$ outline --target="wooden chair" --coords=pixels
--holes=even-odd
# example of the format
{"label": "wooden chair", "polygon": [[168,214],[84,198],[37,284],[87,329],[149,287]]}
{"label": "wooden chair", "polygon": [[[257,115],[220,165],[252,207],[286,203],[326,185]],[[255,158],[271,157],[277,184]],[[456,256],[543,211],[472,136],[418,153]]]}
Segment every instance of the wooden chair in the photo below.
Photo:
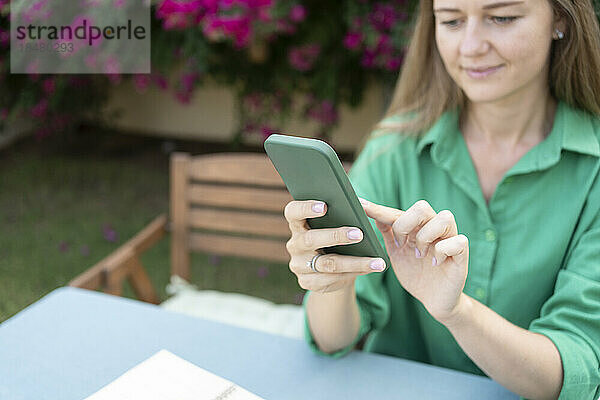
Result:
{"label": "wooden chair", "polygon": [[140,261],[140,255],[169,232],[171,240],[171,274],[190,281],[190,251],[196,251],[286,263],[290,260],[285,245],[290,235],[287,222],[283,216],[283,208],[292,199],[281,179],[266,155],[255,153],[231,153],[211,154],[192,157],[184,153],[173,153],[170,162],[170,222],[166,215],[160,215],[134,237],[98,263],[72,280],[68,285],[93,290],[102,290],[113,295],[121,295],[124,281],[128,280],[139,300],[157,304],[159,299]]}

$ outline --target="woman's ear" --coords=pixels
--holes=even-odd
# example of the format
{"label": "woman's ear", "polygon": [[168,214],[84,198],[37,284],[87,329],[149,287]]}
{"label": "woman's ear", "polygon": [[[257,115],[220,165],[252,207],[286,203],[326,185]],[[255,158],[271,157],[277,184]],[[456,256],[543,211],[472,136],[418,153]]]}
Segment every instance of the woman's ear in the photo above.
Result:
{"label": "woman's ear", "polygon": [[[555,10],[554,13],[554,18],[552,31],[552,35],[554,39],[562,39],[567,33],[567,25],[566,21],[565,16]],[[562,32],[562,37],[556,37],[558,36],[558,32]]]}

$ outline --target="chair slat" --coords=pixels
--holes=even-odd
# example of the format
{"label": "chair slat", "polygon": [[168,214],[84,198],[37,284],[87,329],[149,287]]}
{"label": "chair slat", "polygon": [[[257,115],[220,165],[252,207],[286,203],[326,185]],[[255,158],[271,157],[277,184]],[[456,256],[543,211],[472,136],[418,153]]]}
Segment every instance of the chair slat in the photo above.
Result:
{"label": "chair slat", "polygon": [[170,253],[171,263],[171,271],[172,275],[177,275],[189,281],[190,262],[189,251],[186,245],[188,233],[186,229],[187,213],[189,207],[186,200],[186,191],[188,180],[186,173],[192,158],[187,153],[176,153],[171,156],[170,185],[171,229],[171,249]]}
{"label": "chair slat", "polygon": [[229,211],[210,209],[191,209],[189,215],[189,223],[190,227],[198,229],[204,229],[228,232],[253,234],[285,238],[291,235],[287,222],[280,213],[271,215],[248,212],[234,211]]}
{"label": "chair slat", "polygon": [[264,239],[233,237],[225,237],[221,235],[217,235],[201,233],[190,233],[189,246],[191,250],[221,255],[226,255],[251,258],[277,262],[288,263],[290,258],[285,246],[285,241],[281,241]]}
{"label": "chair slat", "polygon": [[204,181],[253,185],[271,186],[285,188],[283,181],[266,155],[258,153],[239,154],[233,153],[224,153],[220,154],[205,155],[195,158],[190,164],[188,172],[190,178],[199,181]]}
{"label": "chair slat", "polygon": [[216,185],[202,184],[193,184],[188,186],[187,200],[193,204],[220,207],[226,207],[278,212],[283,213],[284,208],[287,203],[292,200],[291,194],[284,190],[274,189],[239,187],[228,187]]}

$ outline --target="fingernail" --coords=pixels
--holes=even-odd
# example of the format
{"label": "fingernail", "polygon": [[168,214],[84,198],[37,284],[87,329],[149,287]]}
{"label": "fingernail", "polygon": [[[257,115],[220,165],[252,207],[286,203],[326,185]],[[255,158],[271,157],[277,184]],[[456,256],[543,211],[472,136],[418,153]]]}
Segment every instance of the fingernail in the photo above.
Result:
{"label": "fingernail", "polygon": [[433,257],[432,260],[432,266],[436,266],[437,265],[437,261],[436,257]]}
{"label": "fingernail", "polygon": [[353,230],[348,231],[347,236],[348,238],[353,240],[360,239],[362,236],[362,234],[360,230],[356,229],[351,229]]}
{"label": "fingernail", "polygon": [[382,259],[376,259],[372,261],[371,260],[370,267],[371,269],[379,271],[383,271],[385,268],[385,261]]}
{"label": "fingernail", "polygon": [[315,213],[323,213],[324,211],[324,203],[320,202],[313,204],[312,209]]}
{"label": "fingernail", "polygon": [[418,248],[416,246],[415,249],[415,254],[416,258],[421,258],[421,254]]}
{"label": "fingernail", "polygon": [[369,203],[368,201],[361,198],[359,198],[359,202],[360,200],[361,204],[366,205],[370,204]]}
{"label": "fingernail", "polygon": [[397,247],[400,247],[400,245],[397,239],[394,237],[394,240]]}

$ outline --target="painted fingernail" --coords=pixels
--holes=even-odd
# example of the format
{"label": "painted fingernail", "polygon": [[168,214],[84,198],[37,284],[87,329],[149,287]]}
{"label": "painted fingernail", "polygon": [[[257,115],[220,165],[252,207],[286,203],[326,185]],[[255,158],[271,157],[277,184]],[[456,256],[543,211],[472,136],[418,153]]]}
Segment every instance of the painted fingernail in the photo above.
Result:
{"label": "painted fingernail", "polygon": [[437,265],[437,261],[436,257],[433,257],[432,260],[432,266],[436,266]]}
{"label": "painted fingernail", "polygon": [[312,210],[316,213],[323,213],[324,211],[324,203],[320,202],[319,202],[312,204]]}
{"label": "painted fingernail", "polygon": [[376,259],[372,261],[371,260],[370,267],[371,269],[379,271],[383,271],[385,268],[385,261],[382,259]]}
{"label": "painted fingernail", "polygon": [[361,231],[357,229],[353,229],[349,231],[348,230],[347,237],[352,240],[361,239],[362,235]]}
{"label": "painted fingernail", "polygon": [[418,248],[416,246],[415,249],[415,254],[416,258],[421,258],[421,254]]}

